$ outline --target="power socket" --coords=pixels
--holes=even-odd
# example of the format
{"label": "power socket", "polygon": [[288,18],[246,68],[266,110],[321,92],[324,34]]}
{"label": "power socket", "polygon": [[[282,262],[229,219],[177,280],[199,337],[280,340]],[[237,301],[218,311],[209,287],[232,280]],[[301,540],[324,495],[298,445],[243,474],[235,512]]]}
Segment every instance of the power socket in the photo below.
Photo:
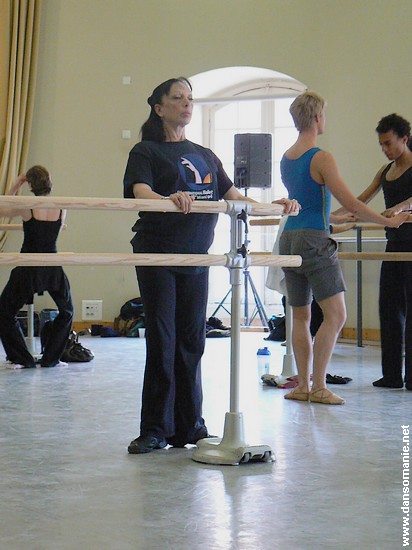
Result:
{"label": "power socket", "polygon": [[103,300],[82,300],[82,320],[102,320],[102,312]]}

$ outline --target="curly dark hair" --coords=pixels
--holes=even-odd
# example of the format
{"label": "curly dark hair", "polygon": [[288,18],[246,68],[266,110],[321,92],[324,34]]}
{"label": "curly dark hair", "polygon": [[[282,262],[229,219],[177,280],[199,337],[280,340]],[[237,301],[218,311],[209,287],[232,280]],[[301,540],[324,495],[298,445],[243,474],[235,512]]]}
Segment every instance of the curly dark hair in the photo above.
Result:
{"label": "curly dark hair", "polygon": [[411,125],[406,119],[394,113],[384,117],[380,120],[376,129],[376,133],[385,133],[391,131],[395,133],[400,137],[408,136],[409,138],[411,131]]}

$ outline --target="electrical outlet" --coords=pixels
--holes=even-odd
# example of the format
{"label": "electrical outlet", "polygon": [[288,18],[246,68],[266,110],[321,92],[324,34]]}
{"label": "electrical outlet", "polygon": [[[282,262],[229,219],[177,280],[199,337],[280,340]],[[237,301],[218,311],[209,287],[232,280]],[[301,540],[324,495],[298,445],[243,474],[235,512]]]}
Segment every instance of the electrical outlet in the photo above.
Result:
{"label": "electrical outlet", "polygon": [[82,320],[102,320],[102,310],[103,300],[82,300]]}

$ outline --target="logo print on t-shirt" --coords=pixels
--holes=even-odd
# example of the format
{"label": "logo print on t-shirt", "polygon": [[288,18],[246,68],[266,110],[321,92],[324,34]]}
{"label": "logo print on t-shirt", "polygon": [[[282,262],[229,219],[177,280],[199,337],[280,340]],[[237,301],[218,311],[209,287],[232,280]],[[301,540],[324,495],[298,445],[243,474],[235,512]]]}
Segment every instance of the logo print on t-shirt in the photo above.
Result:
{"label": "logo print on t-shirt", "polygon": [[204,159],[200,155],[194,154],[188,154],[181,157],[180,162],[178,166],[179,172],[178,184],[183,184],[186,189],[193,191],[198,191],[199,188],[204,189],[212,188],[213,180],[212,174]]}

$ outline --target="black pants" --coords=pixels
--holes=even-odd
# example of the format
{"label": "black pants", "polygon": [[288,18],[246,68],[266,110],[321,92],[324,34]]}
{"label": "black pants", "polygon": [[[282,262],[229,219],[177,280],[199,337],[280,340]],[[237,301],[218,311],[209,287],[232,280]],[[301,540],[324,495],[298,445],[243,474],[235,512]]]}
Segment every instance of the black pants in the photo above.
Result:
{"label": "black pants", "polygon": [[[27,348],[21,328],[16,316],[19,310],[26,304],[32,303],[33,295],[30,285],[26,286],[22,278],[12,276],[0,296],[0,337],[7,357],[11,362],[29,367],[35,367],[35,360]],[[58,363],[67,343],[71,329],[73,314],[73,308],[68,280],[64,274],[64,283],[63,288],[47,290],[57,306],[59,313],[52,323],[49,340],[44,350],[41,361],[42,366],[53,367]]]}
{"label": "black pants", "polygon": [[202,416],[202,393],[200,361],[204,351],[205,341],[205,323],[208,288],[208,271],[197,274],[178,273],[164,267],[136,267],[138,281],[145,313],[147,355],[142,399],[141,422],[141,435],[153,435],[160,438],[166,438],[171,443],[176,440],[182,444],[198,439],[207,433]]}
{"label": "black pants", "polygon": [[[403,381],[402,373],[403,369],[403,347],[405,352],[405,382],[412,390],[412,262],[394,262],[382,261],[380,280],[379,305],[382,357],[382,372],[385,380],[397,384]],[[412,252],[412,241],[403,241],[399,242],[387,241],[386,252]]]}

